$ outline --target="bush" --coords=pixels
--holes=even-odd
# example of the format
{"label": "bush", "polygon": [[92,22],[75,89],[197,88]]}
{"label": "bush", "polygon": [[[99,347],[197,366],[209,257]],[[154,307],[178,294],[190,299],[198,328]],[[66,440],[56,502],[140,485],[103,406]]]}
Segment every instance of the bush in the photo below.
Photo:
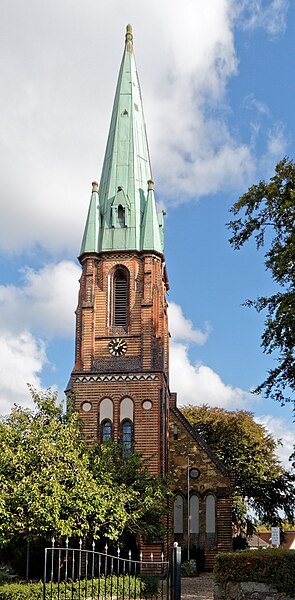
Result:
{"label": "bush", "polygon": [[[84,580],[74,582],[68,581],[67,585],[63,582],[59,585],[61,593],[64,594],[66,589],[69,598],[76,600],[87,594],[109,598],[114,595],[119,598],[136,597],[149,598],[158,593],[158,579],[144,574],[141,578],[117,576],[110,577],[91,580]],[[0,600],[40,600],[42,597],[43,585],[41,581],[37,583],[6,583],[0,587]],[[52,596],[51,593],[51,585],[49,582],[46,586],[48,592],[48,596],[54,600],[58,599],[58,583],[52,583]]]}
{"label": "bush", "polygon": [[14,579],[16,576],[13,570],[9,564],[0,564],[0,585],[4,582]]}
{"label": "bush", "polygon": [[225,583],[229,581],[255,581],[270,584],[280,592],[287,594],[294,594],[295,586],[295,554],[294,550],[276,549],[271,548],[265,550],[263,549],[255,551],[240,551],[228,553],[219,553],[216,557],[214,572],[215,581],[218,583]]}
{"label": "bush", "polygon": [[27,584],[23,583],[6,583],[0,586],[0,600],[40,600],[42,597],[43,586],[41,581],[38,583],[31,583]]}
{"label": "bush", "polygon": [[195,564],[195,560],[191,561],[186,561],[181,564],[181,576],[184,577],[192,577],[196,575],[197,574],[197,570]]}

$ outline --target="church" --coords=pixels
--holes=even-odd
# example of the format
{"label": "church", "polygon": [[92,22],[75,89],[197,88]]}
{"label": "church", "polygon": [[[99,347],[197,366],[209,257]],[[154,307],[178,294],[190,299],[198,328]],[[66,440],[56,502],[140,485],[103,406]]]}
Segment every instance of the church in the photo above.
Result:
{"label": "church", "polygon": [[164,212],[157,210],[141,93],[134,54],[132,28],[128,24],[123,56],[119,73],[100,183],[94,180],[79,258],[82,269],[76,319],[75,363],[66,392],[74,394],[76,408],[80,414],[87,439],[105,442],[110,439],[119,440],[128,454],[133,448],[150,458],[150,471],[161,478],[165,476],[174,495],[170,510],[168,539],[150,546],[148,550],[157,554],[175,541],[184,548],[202,549],[205,559],[205,569],[212,568],[216,552],[231,550],[231,501],[233,481],[230,474],[201,437],[192,427],[177,406],[177,395],[169,390],[169,334],[166,293],[169,288],[168,277],[164,254]]}

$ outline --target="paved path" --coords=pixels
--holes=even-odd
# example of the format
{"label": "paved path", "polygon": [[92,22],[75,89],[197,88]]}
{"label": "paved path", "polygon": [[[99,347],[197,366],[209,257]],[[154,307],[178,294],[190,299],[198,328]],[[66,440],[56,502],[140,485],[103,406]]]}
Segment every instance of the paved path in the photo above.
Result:
{"label": "paved path", "polygon": [[201,573],[199,577],[184,578],[184,576],[181,580],[181,600],[213,600],[213,577],[212,573]]}

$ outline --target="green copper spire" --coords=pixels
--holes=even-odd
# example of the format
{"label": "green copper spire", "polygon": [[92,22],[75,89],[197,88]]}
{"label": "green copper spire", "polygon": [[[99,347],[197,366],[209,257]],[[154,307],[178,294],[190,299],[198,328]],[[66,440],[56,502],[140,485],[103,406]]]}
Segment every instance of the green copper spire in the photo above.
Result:
{"label": "green copper spire", "polygon": [[163,214],[157,215],[154,194],[148,185],[152,178],[146,130],[141,95],[134,54],[132,28],[128,24],[125,41],[125,47],[120,69],[114,102],[108,139],[98,193],[93,190],[81,248],[81,253],[117,250],[152,250],[163,253]]}
{"label": "green copper spire", "polygon": [[85,227],[84,232],[81,249],[83,253],[96,251],[97,241],[99,237],[100,221],[99,201],[98,192],[98,184],[95,180],[92,184],[92,193],[90,201],[89,209]]}
{"label": "green copper spire", "polygon": [[162,246],[160,236],[159,224],[157,216],[156,209],[154,194],[154,184],[153,180],[148,180],[148,193],[143,220],[142,227],[142,239],[141,248],[144,250],[155,250],[162,253]]}

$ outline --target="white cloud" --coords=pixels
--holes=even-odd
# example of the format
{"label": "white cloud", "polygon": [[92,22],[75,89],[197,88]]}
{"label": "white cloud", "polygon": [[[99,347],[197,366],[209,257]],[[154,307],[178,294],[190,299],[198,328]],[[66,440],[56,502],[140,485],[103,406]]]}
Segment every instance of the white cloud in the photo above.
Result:
{"label": "white cloud", "polygon": [[210,325],[206,323],[204,330],[196,329],[193,324],[191,320],[185,318],[183,314],[182,309],[180,306],[173,302],[169,303],[169,327],[171,335],[174,341],[190,341],[201,345],[205,343],[211,330]]}
{"label": "white cloud", "polygon": [[293,447],[295,443],[295,429],[294,424],[287,421],[283,418],[277,417],[270,415],[266,415],[262,416],[255,416],[255,420],[260,424],[263,425],[276,440],[281,440],[282,444],[278,446],[276,453],[279,459],[283,465],[286,469],[290,469],[291,465],[289,461],[289,458],[293,451]]}
{"label": "white cloud", "polygon": [[249,93],[244,99],[244,105],[248,110],[257,111],[258,114],[265,116],[269,118],[271,117],[270,109],[269,108],[266,103],[255,97],[254,93]]}
{"label": "white cloud", "polygon": [[278,123],[269,131],[268,135],[267,146],[267,151],[266,156],[269,155],[269,157],[273,159],[278,156],[282,156],[281,157],[285,154],[288,143],[288,141],[284,127],[282,123]]}
{"label": "white cloud", "polygon": [[196,405],[207,404],[210,406],[217,406],[229,409],[241,408],[246,409],[255,402],[255,398],[250,393],[239,388],[233,387],[224,383],[219,375],[206,365],[200,364],[192,364],[189,357],[188,348],[185,344],[174,343],[172,339],[170,350],[170,368],[171,390],[177,392],[178,396],[178,405],[181,406],[188,404]]}
{"label": "white cloud", "polygon": [[247,29],[255,29],[259,28],[263,29],[272,36],[276,36],[283,33],[286,29],[287,15],[289,4],[289,0],[269,0],[266,2],[263,0],[242,0],[236,4],[235,9],[239,14],[240,22],[243,27]]}
{"label": "white cloud", "polygon": [[8,413],[14,403],[26,406],[32,405],[26,383],[30,383],[39,390],[42,388],[42,371],[47,364],[46,343],[41,337],[45,338],[74,336],[74,311],[77,305],[78,291],[78,282],[81,272],[80,268],[75,263],[68,261],[62,261],[57,264],[49,264],[38,271],[26,268],[23,274],[24,282],[21,287],[10,285],[0,287],[0,351],[1,355],[0,376],[0,414]]}
{"label": "white cloud", "polygon": [[171,334],[170,355],[170,369],[171,389],[176,391],[178,395],[178,404],[183,405],[187,404],[198,405],[206,403],[210,406],[218,406],[230,409],[241,408],[247,408],[256,401],[252,394],[239,388],[235,388],[224,383],[219,375],[208,366],[201,364],[192,364],[189,354],[189,345],[193,343],[201,345],[205,343],[212,328],[207,323],[204,331],[195,328],[191,320],[187,319],[183,314],[181,307],[172,301],[169,305],[169,326]]}
{"label": "white cloud", "polygon": [[81,269],[74,263],[70,261],[62,261],[57,264],[49,264],[38,271],[27,268],[24,272],[24,285],[20,287],[9,285],[0,285],[0,327],[18,333],[25,328],[31,331],[35,331],[50,338],[54,336],[62,337],[74,334],[74,311],[77,305],[78,291],[78,280],[81,274]]}
{"label": "white cloud", "polygon": [[264,154],[260,160],[260,167],[264,174],[270,177],[273,175],[274,169],[279,157],[281,159],[286,153],[290,138],[285,129],[282,123],[277,123],[267,131],[266,145],[266,149]]}
{"label": "white cloud", "polygon": [[[30,8],[21,0],[3,0],[0,28],[0,52],[5,59],[0,66],[2,89],[0,101],[0,147],[2,159],[0,201],[6,209],[1,211],[0,245],[11,252],[41,244],[53,253],[77,252],[90,197],[90,181],[99,177],[109,124],[110,112],[124,39],[124,28],[131,18],[134,28],[135,48],[141,81],[157,189],[170,201],[177,201],[247,184],[252,177],[256,163],[250,146],[235,139],[224,119],[225,90],[229,79],[237,73],[237,58],[234,43],[234,30],[237,17],[232,0],[192,1],[151,0],[147,3],[130,0],[127,5],[115,0],[105,3],[88,0],[82,4],[77,0],[58,2],[30,0]],[[272,14],[276,16],[275,23],[283,22],[286,11],[286,2],[275,0],[264,10],[260,2],[243,2],[249,22],[269,28]]]}
{"label": "white cloud", "polygon": [[28,382],[38,389],[41,389],[41,381],[40,377],[42,369],[46,362],[46,355],[44,342],[36,339],[28,331],[24,331],[17,335],[7,332],[0,332],[0,353],[1,357],[0,370],[0,414],[8,414],[14,403],[25,406],[31,406],[32,403],[27,385]]}

